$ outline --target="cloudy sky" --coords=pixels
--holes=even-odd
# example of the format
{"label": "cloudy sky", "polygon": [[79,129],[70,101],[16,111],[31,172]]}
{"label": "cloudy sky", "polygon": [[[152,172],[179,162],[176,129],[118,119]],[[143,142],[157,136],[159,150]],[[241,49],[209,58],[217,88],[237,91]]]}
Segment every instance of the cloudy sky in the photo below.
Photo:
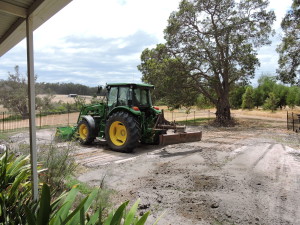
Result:
{"label": "cloudy sky", "polygon": [[[167,20],[171,12],[178,8],[180,0],[111,0],[107,1],[101,0],[74,0],[34,32],[34,42],[35,72],[38,76],[38,82],[71,82],[84,84],[90,86],[103,85],[110,82],[140,82],[141,74],[137,69],[140,59],[141,52],[147,47],[153,48],[156,44],[164,42],[163,31],[167,24]],[[277,19],[274,25],[276,32],[272,45],[263,47],[259,51],[259,58],[262,66],[257,70],[257,77],[262,73],[274,74],[277,67],[278,56],[275,50],[280,41],[280,22],[291,4],[292,0],[281,1],[277,0],[270,0],[269,8],[275,11]],[[26,75],[26,44],[24,40],[0,58],[0,79],[6,79],[8,71],[13,72],[14,65],[19,65],[22,74]]]}

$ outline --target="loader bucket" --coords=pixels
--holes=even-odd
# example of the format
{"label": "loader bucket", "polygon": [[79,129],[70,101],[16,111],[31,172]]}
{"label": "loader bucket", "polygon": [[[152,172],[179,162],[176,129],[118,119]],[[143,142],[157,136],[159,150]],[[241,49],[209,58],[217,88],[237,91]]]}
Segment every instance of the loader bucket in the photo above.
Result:
{"label": "loader bucket", "polygon": [[159,144],[162,145],[178,144],[179,143],[193,142],[200,141],[202,137],[202,132],[186,132],[182,133],[166,134],[159,135]]}
{"label": "loader bucket", "polygon": [[72,140],[73,137],[76,129],[76,127],[72,127],[69,126],[65,127],[57,127],[56,130],[55,137],[57,140],[64,141],[68,141]]}

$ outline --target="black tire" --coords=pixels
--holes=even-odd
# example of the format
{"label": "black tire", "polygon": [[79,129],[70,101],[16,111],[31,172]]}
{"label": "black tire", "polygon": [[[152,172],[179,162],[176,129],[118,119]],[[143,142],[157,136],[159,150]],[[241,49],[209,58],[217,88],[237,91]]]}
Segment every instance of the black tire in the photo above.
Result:
{"label": "black tire", "polygon": [[140,125],[139,124],[136,117],[128,113],[129,112],[120,111],[115,113],[110,116],[106,123],[105,133],[105,137],[110,148],[117,151],[124,152],[131,152],[138,144],[141,137]]}
{"label": "black tire", "polygon": [[89,124],[86,120],[81,120],[78,125],[77,132],[78,138],[81,143],[85,145],[87,145],[91,144],[94,140],[95,139],[94,132]]}

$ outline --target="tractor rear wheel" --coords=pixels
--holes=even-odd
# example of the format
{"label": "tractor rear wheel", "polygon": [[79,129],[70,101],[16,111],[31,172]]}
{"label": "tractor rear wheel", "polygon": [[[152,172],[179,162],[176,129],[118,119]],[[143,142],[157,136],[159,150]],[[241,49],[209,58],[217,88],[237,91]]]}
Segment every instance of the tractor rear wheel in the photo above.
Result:
{"label": "tractor rear wheel", "polygon": [[81,143],[86,145],[91,144],[94,140],[95,138],[93,134],[93,131],[89,124],[86,120],[83,120],[79,122],[78,127],[78,137]]}
{"label": "tractor rear wheel", "polygon": [[105,137],[110,148],[117,151],[126,152],[130,152],[136,147],[139,142],[141,134],[139,124],[136,118],[132,115],[126,112],[120,111],[111,115],[107,121],[106,126],[105,133]]}

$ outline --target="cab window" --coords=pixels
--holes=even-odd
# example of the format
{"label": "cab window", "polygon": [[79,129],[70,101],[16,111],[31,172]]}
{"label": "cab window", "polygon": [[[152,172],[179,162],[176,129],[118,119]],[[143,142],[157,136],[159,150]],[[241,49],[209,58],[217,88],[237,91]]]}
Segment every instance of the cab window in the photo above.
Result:
{"label": "cab window", "polygon": [[117,102],[118,88],[119,87],[112,87],[109,92],[108,101],[108,107],[112,107],[116,106]]}
{"label": "cab window", "polygon": [[128,104],[128,94],[129,88],[127,87],[119,87],[118,105],[123,106],[127,106]]}
{"label": "cab window", "polygon": [[133,101],[135,105],[140,106],[148,106],[150,105],[149,96],[149,90],[145,89],[134,89],[133,96]]}

